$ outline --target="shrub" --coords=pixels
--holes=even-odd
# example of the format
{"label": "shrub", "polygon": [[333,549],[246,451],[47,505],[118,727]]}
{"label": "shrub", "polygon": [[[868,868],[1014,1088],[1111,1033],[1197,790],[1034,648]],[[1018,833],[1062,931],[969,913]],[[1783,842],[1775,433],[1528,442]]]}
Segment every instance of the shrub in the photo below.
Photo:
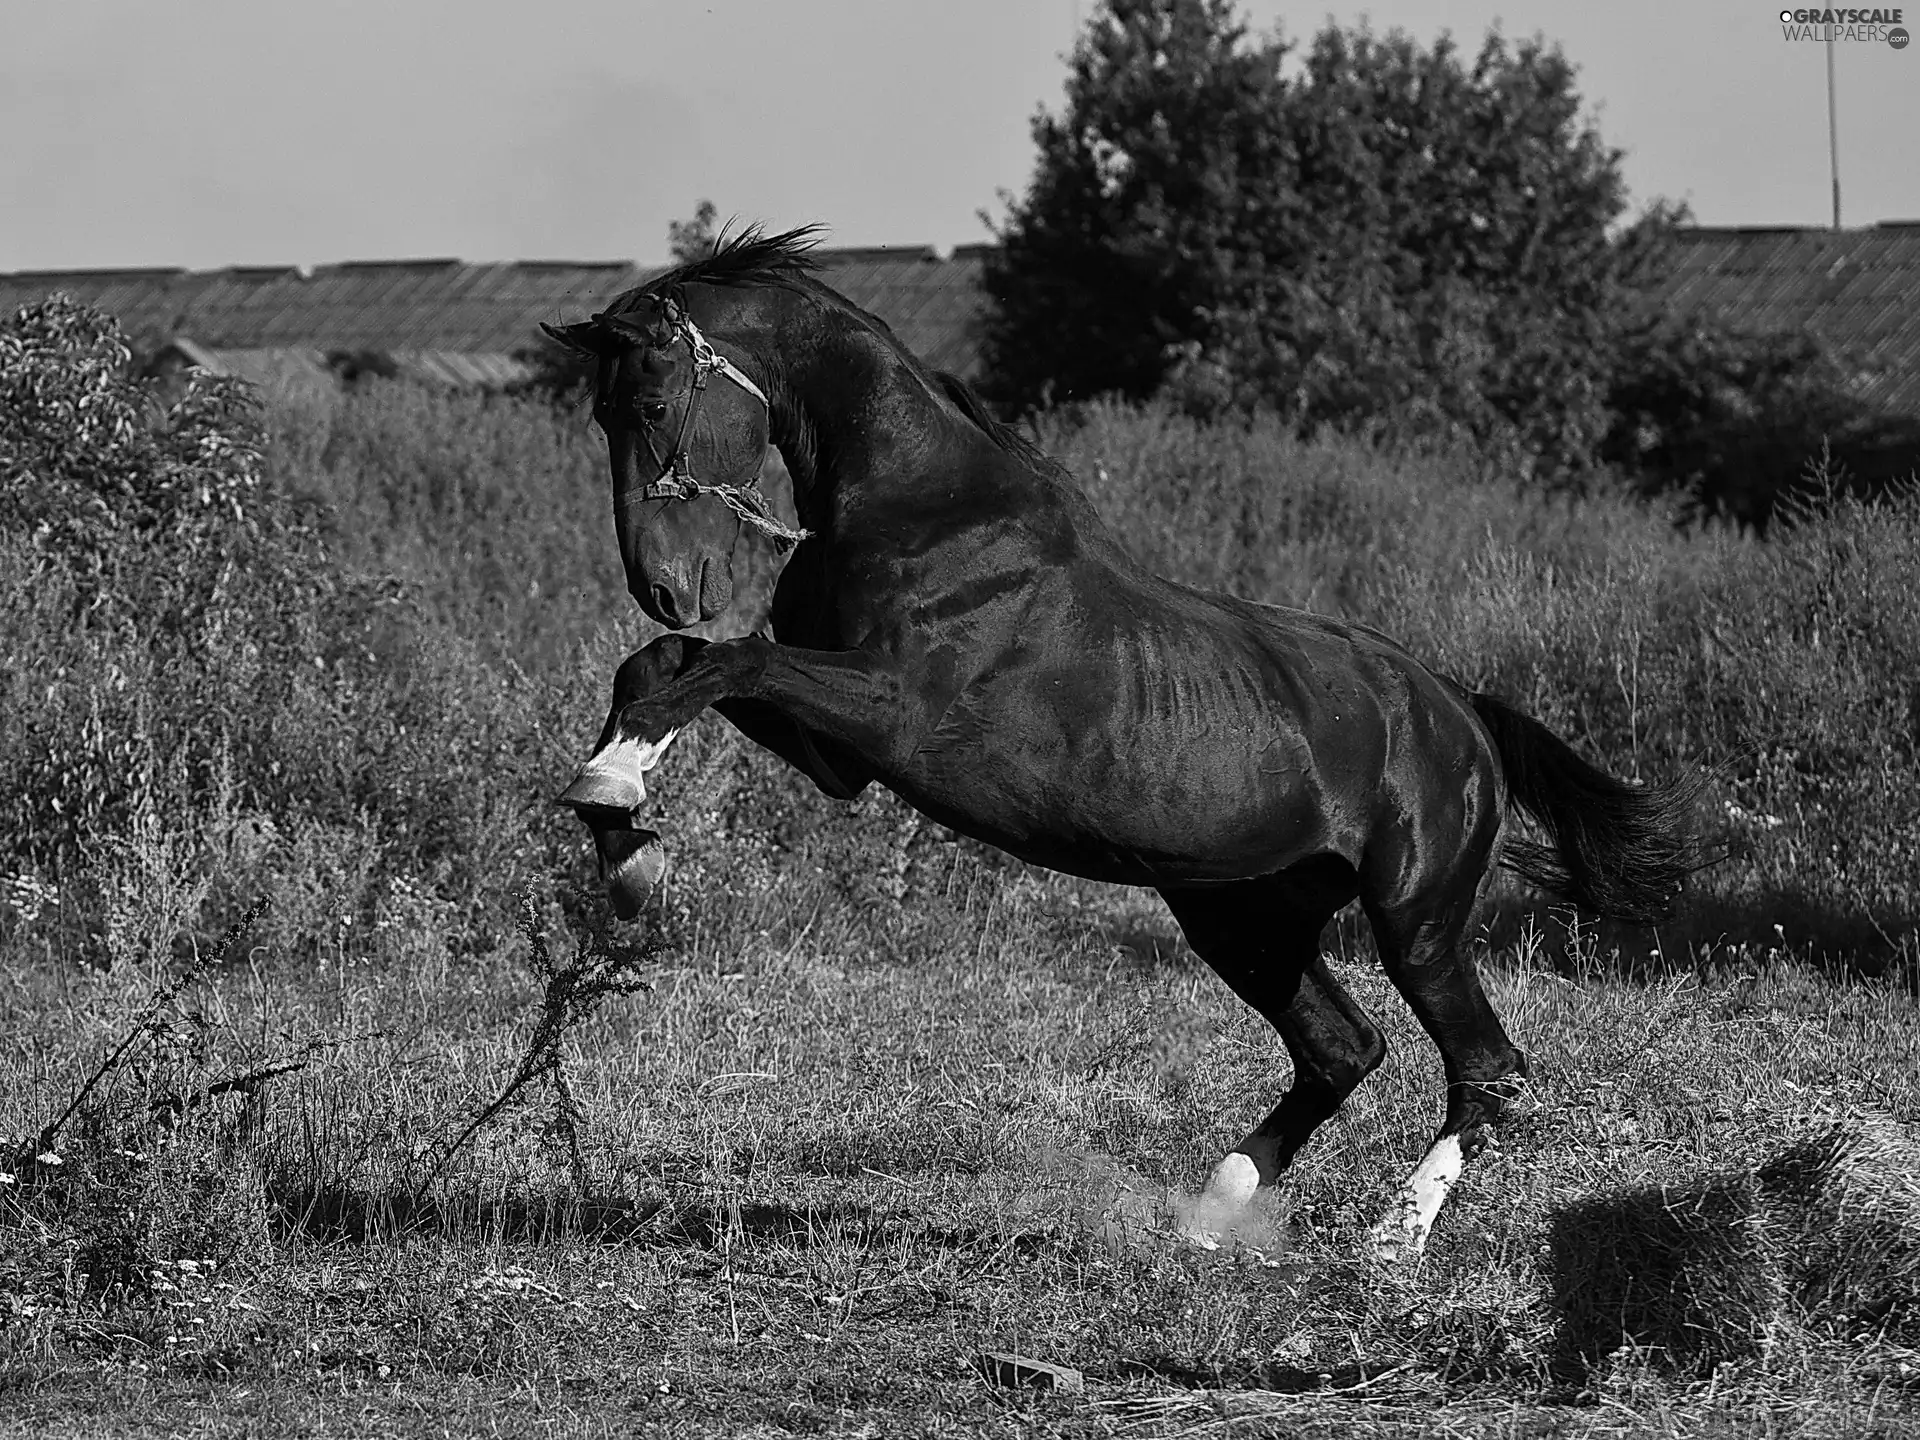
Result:
{"label": "shrub", "polygon": [[82,584],[78,600],[89,610],[106,606],[118,619],[135,609],[176,629],[219,600],[236,567],[265,558],[284,569],[289,538],[297,545],[297,525],[261,486],[262,428],[250,388],[235,380],[197,373],[180,400],[161,414],[147,385],[130,377],[130,352],[113,318],[59,295],[16,312],[0,329],[0,529],[30,536],[37,551],[64,563]]}
{"label": "shrub", "polygon": [[[108,841],[154,819],[194,841],[204,866],[234,833],[254,836],[247,875],[279,893],[271,866],[303,868],[336,912],[365,914],[388,874],[424,875],[468,893],[504,866],[534,861],[558,832],[543,804],[559,765],[537,721],[552,705],[517,661],[564,668],[588,626],[561,579],[585,572],[577,558],[598,528],[530,525],[567,453],[540,407],[505,403],[496,417],[390,387],[333,407],[307,407],[274,416],[272,460],[263,460],[266,430],[247,386],[197,377],[179,402],[163,412],[128,371],[114,321],[58,298],[19,312],[0,338],[5,424],[0,440],[0,813],[0,864],[67,883],[77,905]],[[353,852],[381,857],[354,885],[331,859]],[[410,471],[367,483],[378,458],[395,454]],[[508,921],[505,900],[473,920],[484,930]],[[522,564],[536,573],[520,595],[506,573]],[[504,625],[518,632],[509,646],[483,640]],[[553,604],[539,604],[539,576],[552,578]]]}
{"label": "shrub", "polygon": [[1652,318],[1622,335],[1608,401],[1613,418],[1600,457],[1631,474],[1645,491],[1680,491],[1697,510],[1765,527],[1782,503],[1817,497],[1803,482],[1809,464],[1818,459],[1855,491],[1882,492],[1920,470],[1920,422],[1891,414],[1858,396],[1852,371],[1835,351],[1810,335],[1745,333],[1695,314]]}
{"label": "shrub", "polygon": [[0,547],[5,559],[3,666],[10,699],[0,726],[8,850],[54,868],[70,867],[88,838],[124,829],[139,808],[160,811],[207,783],[236,718],[259,712],[286,667],[310,647],[306,623],[330,587],[323,551],[295,505],[263,480],[261,420],[249,389],[238,382],[197,375],[180,400],[163,412],[127,370],[128,352],[111,318],[56,296],[18,312],[0,331]]}

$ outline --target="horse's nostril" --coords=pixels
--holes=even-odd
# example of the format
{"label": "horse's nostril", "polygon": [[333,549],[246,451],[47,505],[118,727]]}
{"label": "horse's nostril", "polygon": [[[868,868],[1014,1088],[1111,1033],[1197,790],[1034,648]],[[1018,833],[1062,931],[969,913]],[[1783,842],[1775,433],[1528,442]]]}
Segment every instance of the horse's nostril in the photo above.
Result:
{"label": "horse's nostril", "polygon": [[678,612],[676,599],[672,591],[666,585],[654,584],[651,588],[651,596],[656,614],[662,622],[671,626],[677,626],[682,622]]}

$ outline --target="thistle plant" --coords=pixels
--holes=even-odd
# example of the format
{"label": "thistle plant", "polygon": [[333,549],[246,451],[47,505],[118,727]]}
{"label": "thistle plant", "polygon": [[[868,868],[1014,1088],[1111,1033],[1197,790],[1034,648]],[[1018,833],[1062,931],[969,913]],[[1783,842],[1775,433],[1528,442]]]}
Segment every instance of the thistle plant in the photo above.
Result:
{"label": "thistle plant", "polygon": [[576,1184],[585,1189],[586,1168],[578,1137],[581,1112],[567,1079],[561,1046],[566,1038],[611,998],[628,996],[652,988],[637,972],[660,952],[657,941],[635,947],[616,942],[603,928],[591,930],[571,956],[557,957],[549,944],[530,891],[519,894],[519,928],[527,943],[530,967],[543,986],[531,1033],[518,1065],[496,1096],[440,1151],[412,1191],[411,1202],[415,1208],[454,1156],[483,1128],[522,1096],[528,1087],[544,1080],[551,1090],[554,1112],[550,1132],[565,1143]]}

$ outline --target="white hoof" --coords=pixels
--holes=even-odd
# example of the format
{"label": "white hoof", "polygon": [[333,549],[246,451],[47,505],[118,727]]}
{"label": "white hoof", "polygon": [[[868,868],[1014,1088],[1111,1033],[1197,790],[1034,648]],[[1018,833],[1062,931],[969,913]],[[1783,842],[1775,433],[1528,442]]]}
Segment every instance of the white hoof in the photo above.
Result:
{"label": "white hoof", "polygon": [[1182,1217],[1181,1232],[1185,1238],[1204,1249],[1217,1249],[1235,1222],[1243,1217],[1258,1188],[1259,1180],[1258,1169],[1251,1158],[1241,1152],[1232,1152],[1218,1164],[1202,1193]]}
{"label": "white hoof", "polygon": [[1438,1214],[1463,1170],[1464,1158],[1458,1137],[1450,1135],[1439,1139],[1401,1186],[1394,1201],[1369,1233],[1374,1256],[1385,1263],[1401,1263],[1417,1259],[1423,1252]]}

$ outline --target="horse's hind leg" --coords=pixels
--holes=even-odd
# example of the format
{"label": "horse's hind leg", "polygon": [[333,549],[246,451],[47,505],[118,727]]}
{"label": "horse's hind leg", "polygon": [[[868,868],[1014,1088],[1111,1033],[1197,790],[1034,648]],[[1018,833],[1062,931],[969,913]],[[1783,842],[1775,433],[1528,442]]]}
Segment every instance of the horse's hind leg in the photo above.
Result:
{"label": "horse's hind leg", "polygon": [[1527,1069],[1524,1055],[1509,1039],[1462,945],[1481,875],[1470,866],[1418,899],[1362,897],[1386,972],[1441,1052],[1447,1088],[1447,1115],[1436,1139],[1372,1232],[1376,1253],[1383,1259],[1400,1259],[1420,1254],[1440,1209],[1467,1162],[1482,1148]]}
{"label": "horse's hind leg", "polygon": [[1330,857],[1276,876],[1232,884],[1161,891],[1195,951],[1248,1003],[1272,1023],[1289,1051],[1294,1072],[1291,1086],[1276,1107],[1217,1165],[1202,1197],[1199,1239],[1244,1207],[1260,1185],[1273,1183],[1316,1129],[1336,1112],[1350,1092],[1380,1063],[1386,1050],[1381,1033],[1328,969],[1319,951],[1323,925],[1355,892],[1351,866]]}

